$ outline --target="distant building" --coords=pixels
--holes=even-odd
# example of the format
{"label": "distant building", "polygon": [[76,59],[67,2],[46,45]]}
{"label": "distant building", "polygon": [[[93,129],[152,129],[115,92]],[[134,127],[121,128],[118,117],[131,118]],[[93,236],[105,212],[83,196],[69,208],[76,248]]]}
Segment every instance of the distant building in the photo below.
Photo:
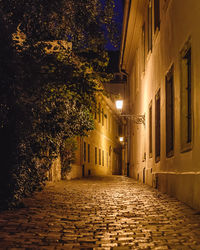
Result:
{"label": "distant building", "polygon": [[[82,137],[77,137],[77,147],[75,163],[71,164],[71,171],[67,175],[67,179],[71,179],[84,177],[91,176],[97,176],[117,174],[119,175],[125,172],[126,151],[125,150],[124,142],[119,140],[120,137],[124,138],[124,122],[117,111],[115,105],[115,98],[112,98],[117,94],[110,94],[110,97],[106,97],[103,93],[99,92],[96,96],[96,111],[94,115],[95,129],[89,132],[88,131],[88,136]],[[54,160],[50,170],[49,170],[47,174],[48,180],[53,181],[59,181],[61,178],[61,163],[60,156]],[[119,83],[119,86],[114,86],[115,90],[115,93],[122,93],[122,87]],[[105,84],[108,91],[111,89],[113,84]]]}
{"label": "distant building", "polygon": [[129,95],[127,112],[134,114],[145,114],[145,125],[129,122],[129,139],[130,151],[129,158],[130,176],[135,178],[173,196],[195,208],[200,208],[200,162],[199,158],[200,142],[200,69],[200,33],[199,29],[200,19],[200,0],[194,0],[188,1],[184,0],[124,0],[124,15],[120,61],[120,68],[122,72],[126,72],[128,76],[128,86],[126,90]]}
{"label": "distant building", "polygon": [[72,178],[88,176],[96,176],[118,174],[122,174],[122,168],[124,161],[124,157],[122,154],[122,144],[119,140],[119,136],[123,136],[123,126],[122,121],[118,114],[116,110],[115,103],[109,98],[105,96],[101,93],[96,96],[97,104],[96,111],[94,115],[95,123],[95,128],[92,132],[91,130],[86,137],[81,137],[77,138],[78,142],[78,148],[77,153],[76,162],[77,163],[73,164],[71,173],[69,173],[68,178]]}

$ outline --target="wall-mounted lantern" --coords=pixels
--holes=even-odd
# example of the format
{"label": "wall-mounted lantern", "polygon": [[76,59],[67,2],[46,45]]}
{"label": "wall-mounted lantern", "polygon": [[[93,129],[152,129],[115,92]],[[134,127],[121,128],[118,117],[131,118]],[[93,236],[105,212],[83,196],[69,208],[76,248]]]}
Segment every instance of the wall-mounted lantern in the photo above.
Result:
{"label": "wall-mounted lantern", "polygon": [[124,137],[119,137],[119,141],[122,142],[124,141]]}
{"label": "wall-mounted lantern", "polygon": [[145,114],[143,115],[127,114],[122,114],[123,102],[123,100],[117,100],[116,102],[116,106],[117,110],[121,111],[120,112],[120,116],[123,117],[125,117],[129,119],[138,124],[143,124],[145,127]]}

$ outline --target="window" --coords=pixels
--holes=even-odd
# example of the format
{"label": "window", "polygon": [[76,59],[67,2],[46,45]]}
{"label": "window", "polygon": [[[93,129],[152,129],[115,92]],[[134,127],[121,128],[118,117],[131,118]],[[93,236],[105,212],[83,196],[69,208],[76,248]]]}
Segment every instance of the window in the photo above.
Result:
{"label": "window", "polygon": [[86,142],[84,142],[84,161],[86,161]]}
{"label": "window", "polygon": [[105,114],[105,119],[106,129],[108,129],[108,123],[107,114]]}
{"label": "window", "polygon": [[99,165],[101,165],[101,149],[99,149]]}
{"label": "window", "polygon": [[146,41],[145,32],[145,24],[143,24],[142,31],[142,59],[143,69],[143,73],[145,70],[145,55],[146,57],[145,52],[145,41],[146,43],[145,39]]}
{"label": "window", "polygon": [[108,166],[108,151],[107,153],[107,168]]}
{"label": "window", "polygon": [[109,150],[109,156],[111,156],[112,151],[112,147],[110,145]]}
{"label": "window", "polygon": [[160,29],[160,0],[154,0],[154,32],[158,29]]}
{"label": "window", "polygon": [[95,147],[95,164],[97,164],[97,147]]}
{"label": "window", "polygon": [[97,104],[95,102],[95,117],[93,118],[97,119]]}
{"label": "window", "polygon": [[88,164],[90,161],[90,144],[88,144]]}
{"label": "window", "polygon": [[184,151],[190,149],[191,149],[192,135],[192,100],[191,91],[192,87],[191,70],[191,47],[189,41],[181,53],[181,150]]}
{"label": "window", "polygon": [[122,135],[122,127],[119,123],[118,128],[118,136],[121,137]]}
{"label": "window", "polygon": [[172,67],[166,76],[166,156],[169,157],[173,156],[174,144],[174,102],[173,97],[174,99],[173,86],[173,65]]}
{"label": "window", "polygon": [[152,51],[152,0],[149,0],[148,13],[148,53],[151,49]]}
{"label": "window", "polygon": [[159,90],[156,95],[155,98],[155,160],[157,163],[160,159],[160,90]]}
{"label": "window", "polygon": [[110,120],[109,113],[107,113],[107,128],[109,132],[110,130]]}
{"label": "window", "polygon": [[101,104],[99,103],[98,112],[99,120],[98,120],[100,124],[101,120]]}
{"label": "window", "polygon": [[102,150],[102,166],[104,166],[104,150]]}
{"label": "window", "polygon": [[149,156],[151,159],[152,155],[152,100],[149,105]]}
{"label": "window", "polygon": [[104,126],[104,109],[102,109],[102,126]]}

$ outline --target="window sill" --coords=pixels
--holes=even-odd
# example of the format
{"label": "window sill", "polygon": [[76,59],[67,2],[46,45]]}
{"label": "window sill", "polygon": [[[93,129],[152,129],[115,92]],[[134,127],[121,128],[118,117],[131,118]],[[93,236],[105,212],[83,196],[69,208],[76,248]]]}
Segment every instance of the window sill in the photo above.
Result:
{"label": "window sill", "polygon": [[169,158],[173,157],[174,155],[174,151],[172,149],[171,151],[166,153],[166,157]]}
{"label": "window sill", "polygon": [[182,145],[181,149],[181,153],[185,153],[191,151],[192,149],[192,143],[190,143]]}
{"label": "window sill", "polygon": [[157,156],[155,159],[155,163],[161,162],[160,161],[160,156]]}

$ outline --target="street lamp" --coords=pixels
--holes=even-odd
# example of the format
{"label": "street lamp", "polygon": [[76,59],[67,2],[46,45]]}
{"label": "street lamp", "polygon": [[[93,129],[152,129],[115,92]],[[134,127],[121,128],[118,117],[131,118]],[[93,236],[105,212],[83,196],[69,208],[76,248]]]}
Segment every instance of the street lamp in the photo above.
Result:
{"label": "street lamp", "polygon": [[123,117],[125,117],[131,120],[137,124],[143,124],[145,127],[145,114],[143,115],[127,114],[122,114],[123,100],[117,100],[116,102],[116,106],[117,110],[121,111],[120,112],[120,116]]}
{"label": "street lamp", "polygon": [[117,100],[116,103],[116,107],[118,110],[122,110],[123,104],[123,100]]}
{"label": "street lamp", "polygon": [[124,141],[124,137],[119,137],[119,141],[122,142]]}

